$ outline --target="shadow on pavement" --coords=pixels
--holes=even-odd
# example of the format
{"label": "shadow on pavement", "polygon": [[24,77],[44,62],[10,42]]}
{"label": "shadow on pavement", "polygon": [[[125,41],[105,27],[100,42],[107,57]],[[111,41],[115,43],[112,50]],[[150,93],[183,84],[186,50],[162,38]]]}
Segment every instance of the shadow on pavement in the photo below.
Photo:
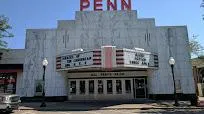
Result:
{"label": "shadow on pavement", "polygon": [[[167,100],[165,101],[158,101],[154,104],[152,104],[152,106],[159,107],[174,107],[174,101],[171,101]],[[189,102],[191,101],[179,101],[179,106],[177,107],[192,107],[191,103]]]}
{"label": "shadow on pavement", "polygon": [[15,112],[13,111],[11,112],[0,112],[0,114],[13,114]]}
{"label": "shadow on pavement", "polygon": [[147,114],[204,114],[204,110],[202,109],[171,109],[161,110],[157,110],[153,109],[155,110],[143,110],[140,112],[136,112],[134,113]]}

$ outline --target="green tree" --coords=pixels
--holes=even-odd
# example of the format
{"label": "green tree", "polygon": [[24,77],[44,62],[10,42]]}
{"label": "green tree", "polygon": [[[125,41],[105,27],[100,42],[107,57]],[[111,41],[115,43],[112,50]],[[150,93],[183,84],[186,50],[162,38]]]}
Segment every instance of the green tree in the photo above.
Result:
{"label": "green tree", "polygon": [[6,17],[2,15],[0,15],[0,49],[4,49],[7,48],[7,44],[6,40],[5,42],[3,38],[13,37],[13,34],[8,31],[9,30],[13,28],[8,24],[9,19]]}
{"label": "green tree", "polygon": [[193,37],[194,38],[190,39],[189,43],[190,47],[190,50],[191,56],[197,56],[198,57],[203,55],[204,48],[199,42],[197,39],[198,36],[193,35]]}

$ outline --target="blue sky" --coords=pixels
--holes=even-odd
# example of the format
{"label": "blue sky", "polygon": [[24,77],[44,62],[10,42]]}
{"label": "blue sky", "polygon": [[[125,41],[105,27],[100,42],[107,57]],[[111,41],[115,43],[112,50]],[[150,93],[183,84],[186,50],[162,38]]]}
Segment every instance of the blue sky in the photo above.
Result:
{"label": "blue sky", "polygon": [[[11,31],[15,36],[15,38],[7,39],[9,48],[16,48],[14,49],[24,48],[25,46],[26,29],[35,28],[35,29],[40,28],[56,28],[57,24],[57,20],[69,20],[74,19],[75,15],[75,11],[79,11],[79,5],[80,7],[79,0],[0,0],[0,15],[4,15],[10,18],[9,23],[13,28]],[[201,15],[204,14],[204,9],[200,8],[201,0],[143,0],[132,0],[132,10],[138,10],[138,18],[155,18],[156,22],[156,25],[160,26],[171,25],[187,25],[189,33],[189,38],[191,38],[193,34],[198,35],[198,40],[204,47],[204,22]]]}

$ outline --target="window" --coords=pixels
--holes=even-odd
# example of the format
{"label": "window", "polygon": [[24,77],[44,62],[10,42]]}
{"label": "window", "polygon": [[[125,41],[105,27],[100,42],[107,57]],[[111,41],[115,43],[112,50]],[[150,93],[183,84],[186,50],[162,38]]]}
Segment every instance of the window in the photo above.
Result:
{"label": "window", "polygon": [[103,94],[103,81],[102,80],[98,80],[98,94]]}
{"label": "window", "polygon": [[89,92],[90,94],[94,94],[94,80],[89,80]]}
{"label": "window", "polygon": [[125,85],[126,93],[131,93],[131,81],[129,80],[125,80]]}
{"label": "window", "polygon": [[117,94],[121,94],[122,92],[122,84],[121,80],[116,80],[116,92]]}
{"label": "window", "polygon": [[15,73],[0,73],[0,93],[7,93],[14,94],[16,91],[16,80],[17,76],[16,78],[17,74]]}
{"label": "window", "polygon": [[76,94],[76,81],[70,81],[70,93],[72,94]]}
{"label": "window", "polygon": [[85,94],[85,81],[80,81],[80,94]]}
{"label": "window", "polygon": [[108,94],[112,94],[113,90],[112,89],[112,80],[107,80],[107,92]]}

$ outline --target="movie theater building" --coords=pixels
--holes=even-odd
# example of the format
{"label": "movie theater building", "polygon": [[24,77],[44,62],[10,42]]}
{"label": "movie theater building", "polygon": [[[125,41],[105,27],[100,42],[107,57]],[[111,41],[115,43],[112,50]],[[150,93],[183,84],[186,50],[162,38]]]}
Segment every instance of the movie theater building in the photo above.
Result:
{"label": "movie theater building", "polygon": [[195,89],[190,60],[190,55],[188,51],[188,32],[186,26],[156,26],[154,18],[138,18],[136,11],[76,11],[75,20],[59,20],[57,28],[51,29],[28,29],[26,32],[26,42],[24,50],[12,50],[1,53],[1,77],[1,87],[2,91],[11,91],[7,88],[12,88],[13,92],[24,98],[31,98],[42,95],[43,81],[43,67],[42,62],[45,57],[49,61],[45,71],[45,96],[48,98],[55,98],[71,100],[132,100],[141,98],[160,99],[173,97],[174,88],[171,68],[169,64],[169,58],[174,56],[175,62],[174,70],[176,86],[176,92],[183,98],[190,98],[190,96],[195,96]]}

